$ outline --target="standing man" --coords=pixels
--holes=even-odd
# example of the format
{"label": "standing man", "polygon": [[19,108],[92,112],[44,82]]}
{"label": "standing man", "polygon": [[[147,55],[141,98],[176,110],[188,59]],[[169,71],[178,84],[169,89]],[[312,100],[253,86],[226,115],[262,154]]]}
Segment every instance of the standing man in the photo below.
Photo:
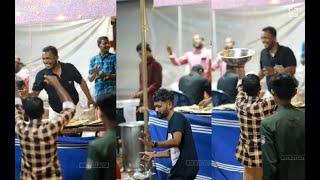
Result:
{"label": "standing man", "polygon": [[158,142],[152,141],[148,138],[144,137],[144,139],[139,138],[142,142],[148,146],[164,148],[170,148],[166,150],[161,152],[143,152],[143,160],[149,161],[154,158],[171,158],[172,166],[170,173],[168,177],[169,180],[194,180],[199,170],[198,160],[197,153],[193,139],[191,127],[189,121],[185,118],[183,114],[174,112],[173,102],[174,98],[172,93],[165,89],[161,89],[156,92],[153,98],[155,103],[156,111],[160,119],[165,118],[168,122],[167,136],[167,140]]}
{"label": "standing man", "polygon": [[197,104],[204,99],[204,93],[206,92],[208,96],[212,97],[211,96],[211,85],[207,79],[203,77],[204,68],[200,65],[196,65],[192,67],[191,73],[180,78],[179,83],[179,90],[183,92],[190,100],[192,105],[193,104]]}
{"label": "standing man", "polygon": [[[49,122],[42,122],[42,117],[44,112],[43,101],[38,97],[28,97],[23,100],[21,100],[17,91],[17,87],[16,85],[15,112],[15,132],[19,137],[22,155],[21,162],[21,166],[20,179],[24,180],[37,179],[49,179],[62,180],[62,174],[58,156],[56,138],[61,132],[63,128],[75,114],[75,107],[70,96],[61,84],[56,76],[45,76],[44,79],[45,83],[53,89],[62,103],[62,110],[59,115]],[[26,114],[27,119],[24,118]]]}
{"label": "standing man", "polygon": [[266,80],[269,92],[270,90],[270,85],[269,87],[270,77],[273,76],[278,73],[288,73],[295,74],[297,62],[293,52],[289,47],[287,47],[280,45],[277,41],[277,33],[275,28],[270,26],[269,26],[262,29],[262,34],[261,39],[263,44],[265,48],[261,51],[260,60],[260,69],[259,76],[260,80],[264,78],[266,75]]}
{"label": "standing man", "polygon": [[297,90],[298,82],[291,73],[285,73],[283,74],[277,74],[271,78],[270,83],[271,92],[278,106],[277,111],[262,122],[261,130],[262,148],[263,180],[305,180],[305,113],[293,107],[291,103],[292,97],[296,94]]}
{"label": "standing man", "polygon": [[204,47],[204,38],[199,35],[200,34],[195,34],[193,37],[193,47],[196,48],[192,51],[187,52],[182,56],[178,58],[175,53],[173,53],[172,47],[168,46],[167,47],[167,52],[168,50],[170,60],[172,64],[177,66],[187,64],[189,64],[191,71],[191,68],[195,65],[199,64],[203,66],[204,70],[204,77],[206,77],[209,81],[211,84],[211,50]]}
{"label": "standing man", "polygon": [[[146,46],[147,66],[147,76],[148,74],[147,81],[148,101],[148,105],[149,109],[154,109],[154,103],[152,97],[157,90],[162,86],[162,67],[160,63],[154,59],[153,54],[152,56],[152,51],[149,44],[147,43],[146,42]],[[140,62],[139,65],[139,91],[132,97],[136,98],[140,98],[141,99],[140,104],[141,106],[143,104],[142,99],[143,101],[143,88],[142,67],[142,62]],[[136,46],[136,50],[138,54],[142,61],[142,45],[141,43]]]}
{"label": "standing man", "polygon": [[116,179],[116,125],[117,127],[116,118],[116,96],[113,92],[112,94],[106,94],[99,96],[96,102],[97,104],[96,112],[97,118],[103,120],[106,130],[106,132],[104,136],[94,140],[89,144],[85,178],[87,180],[109,180]]}
{"label": "standing man", "polygon": [[[216,58],[212,63],[212,69],[215,70],[219,70],[220,74],[220,77],[224,75],[226,72],[227,66],[226,62],[225,62],[216,56]],[[233,49],[235,46],[235,41],[230,37],[226,37],[224,40],[224,50]]]}
{"label": "standing man", "polygon": [[95,100],[99,96],[103,95],[107,93],[114,92],[116,91],[116,55],[111,53],[109,53],[109,50],[111,45],[108,38],[106,36],[102,36],[97,39],[97,44],[100,50],[99,54],[95,56],[90,60],[89,73],[89,78],[88,78],[90,82],[95,82]]}
{"label": "standing man", "polygon": [[32,95],[37,96],[44,88],[47,93],[49,100],[49,104],[51,108],[49,111],[49,117],[52,117],[56,115],[61,112],[63,108],[62,103],[57,94],[54,88],[45,83],[44,75],[53,75],[57,76],[62,85],[70,95],[75,106],[79,100],[79,96],[77,91],[74,85],[74,82],[77,82],[86,96],[89,104],[95,104],[95,103],[90,93],[87,85],[85,81],[82,77],[80,73],[72,64],[60,62],[57,49],[53,46],[48,46],[43,49],[42,56],[43,62],[46,67],[42,70],[37,73],[33,86],[32,91]]}

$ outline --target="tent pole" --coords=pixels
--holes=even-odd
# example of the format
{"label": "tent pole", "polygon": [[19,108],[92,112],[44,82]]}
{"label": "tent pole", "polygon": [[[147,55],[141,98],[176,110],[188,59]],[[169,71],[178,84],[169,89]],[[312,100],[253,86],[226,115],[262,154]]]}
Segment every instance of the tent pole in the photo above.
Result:
{"label": "tent pole", "polygon": [[[143,99],[144,125],[144,132],[145,132],[147,137],[149,137],[148,117],[148,103],[147,84],[147,66],[146,47],[146,36],[147,32],[146,19],[146,9],[145,0],[140,0],[140,4],[141,22],[141,32],[142,52],[142,69],[143,89]],[[150,147],[149,147],[145,145],[145,150],[149,152],[151,150]],[[150,168],[150,162],[147,166],[147,170],[151,169]]]}

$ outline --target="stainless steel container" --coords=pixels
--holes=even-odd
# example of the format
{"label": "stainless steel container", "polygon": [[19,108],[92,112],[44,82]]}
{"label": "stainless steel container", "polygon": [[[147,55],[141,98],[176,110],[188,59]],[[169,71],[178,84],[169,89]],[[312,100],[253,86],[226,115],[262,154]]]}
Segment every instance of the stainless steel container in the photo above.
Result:
{"label": "stainless steel container", "polygon": [[140,137],[144,127],[144,122],[142,121],[137,121],[133,122],[128,122],[119,124],[121,130],[122,148],[122,157],[123,167],[125,172],[138,172],[142,170],[141,165],[140,167],[141,158],[139,154],[139,152],[143,152],[144,150],[144,145],[140,142],[138,138]]}
{"label": "stainless steel container", "polygon": [[250,60],[255,53],[256,52],[250,49],[242,48],[233,48],[235,49],[224,50],[218,53],[218,56],[229,65],[232,66],[244,65],[244,64]]}

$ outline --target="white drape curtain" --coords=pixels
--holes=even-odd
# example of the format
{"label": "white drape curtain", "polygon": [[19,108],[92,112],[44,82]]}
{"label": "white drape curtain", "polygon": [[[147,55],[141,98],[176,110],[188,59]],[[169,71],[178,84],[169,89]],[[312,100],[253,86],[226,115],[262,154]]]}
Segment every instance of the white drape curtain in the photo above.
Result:
{"label": "white drape curtain", "polygon": [[[46,24],[28,25],[16,25],[15,32],[15,51],[16,55],[20,56],[23,63],[25,63],[30,72],[30,88],[31,90],[36,73],[41,70],[44,66],[41,59],[42,49],[43,48],[48,45],[52,45],[58,48],[59,57],[60,61],[71,63],[79,70],[83,77],[87,80],[90,59],[99,52],[96,41],[99,36],[108,36],[111,41],[112,39],[112,27],[110,17],[102,17],[98,19],[88,20],[83,20],[71,22]],[[80,102],[85,105],[86,101],[85,96],[78,85],[76,85],[80,96]],[[90,90],[93,94],[94,89],[93,84],[87,81]],[[40,96],[45,99],[47,98],[46,93],[43,90]]]}
{"label": "white drape curtain", "polygon": [[[177,84],[180,77],[188,73],[189,68],[186,66],[175,66],[171,64],[166,50],[166,46],[168,43],[173,47],[174,51],[177,55],[181,56],[188,51],[193,50],[192,43],[192,38],[193,34],[198,33],[204,36],[207,46],[210,46],[211,32],[211,9],[210,4],[188,5],[179,7],[175,6],[168,7],[154,8],[151,0],[147,2],[147,23],[148,27],[147,36],[147,41],[151,47],[153,55],[161,64],[163,68],[163,87],[177,89]],[[141,40],[140,25],[140,12],[139,1],[117,3],[117,55],[118,59],[117,68],[117,96],[125,96],[138,90],[139,80],[139,70],[138,65],[141,60],[135,50],[136,46]],[[179,14],[181,15],[179,19]]]}

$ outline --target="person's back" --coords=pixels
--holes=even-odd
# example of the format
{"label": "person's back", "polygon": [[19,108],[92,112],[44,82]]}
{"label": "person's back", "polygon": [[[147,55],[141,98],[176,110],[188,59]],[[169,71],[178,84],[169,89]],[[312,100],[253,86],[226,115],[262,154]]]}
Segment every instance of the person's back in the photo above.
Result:
{"label": "person's back", "polygon": [[100,180],[116,179],[116,128],[117,124],[116,111],[116,97],[115,93],[107,93],[97,98],[96,114],[98,119],[101,119],[104,123],[105,128],[106,132],[105,136],[92,141],[89,145],[88,152],[86,168],[85,177],[86,180]]}
{"label": "person's back", "polygon": [[238,92],[237,91],[237,86],[239,78],[238,75],[230,71],[228,71],[218,80],[217,89],[218,89],[223,91],[230,96],[232,102],[235,102],[236,97]]}
{"label": "person's back", "polygon": [[[264,164],[263,168],[271,168],[277,171],[273,175],[266,173],[263,179],[267,180],[271,179],[276,180],[305,180],[305,163],[304,159],[305,151],[305,113],[296,109],[292,108],[282,107],[280,106],[276,112],[262,122],[262,130],[263,136],[266,132],[270,132],[267,134],[275,138],[271,141],[275,143],[274,144],[277,154],[275,154],[277,161],[271,161],[275,164]],[[264,156],[264,152],[262,157],[269,158]],[[265,135],[265,139],[269,136]]]}
{"label": "person's back", "polygon": [[[21,163],[21,169],[20,178],[28,180],[31,179],[62,179],[61,169],[57,153],[56,137],[61,132],[63,128],[75,114],[75,107],[70,96],[62,86],[56,76],[44,77],[46,82],[55,89],[60,99],[63,103],[63,111],[54,119],[48,122],[42,122],[42,117],[44,112],[43,101],[37,97],[28,97],[22,101],[18,94],[16,85],[15,112],[15,132],[19,137],[22,154]],[[29,121],[26,121],[26,116]]]}
{"label": "person's back", "polygon": [[[198,104],[204,97],[204,93],[205,91],[209,91],[211,87],[207,79],[195,72],[192,72],[188,75],[186,75],[180,78],[179,83],[179,90],[182,91],[190,100],[192,105],[193,104]],[[208,92],[209,94],[211,93],[209,92]]]}
{"label": "person's back", "polygon": [[[48,130],[51,127],[57,126],[53,123],[40,123],[33,119],[30,123],[23,123],[16,125],[16,132],[19,137],[21,147],[22,155],[21,163],[23,168],[21,170],[22,177],[34,178],[45,177],[54,177],[58,179],[62,176],[61,171],[60,165],[57,154],[57,148],[56,141],[57,133],[55,132],[50,133]],[[49,172],[53,174],[46,174],[43,172]],[[49,132],[48,134],[44,134],[43,132]]]}
{"label": "person's back", "polygon": [[277,111],[262,122],[261,131],[262,156],[263,172],[263,180],[304,180],[305,178],[305,124],[305,113],[296,109],[291,103],[292,97],[294,97],[297,91],[298,82],[291,73],[279,73],[271,77],[270,82],[270,88],[273,96],[278,105]]}
{"label": "person's back", "polygon": [[[105,136],[94,140],[89,144],[88,157],[90,157],[90,161],[88,161],[87,165],[87,169],[91,171],[87,171],[86,175],[86,179],[88,180],[93,179],[91,180],[102,179],[116,179],[116,131],[114,130],[110,130],[106,132]],[[101,161],[101,164],[96,164]],[[99,165],[98,167],[96,166]]]}

